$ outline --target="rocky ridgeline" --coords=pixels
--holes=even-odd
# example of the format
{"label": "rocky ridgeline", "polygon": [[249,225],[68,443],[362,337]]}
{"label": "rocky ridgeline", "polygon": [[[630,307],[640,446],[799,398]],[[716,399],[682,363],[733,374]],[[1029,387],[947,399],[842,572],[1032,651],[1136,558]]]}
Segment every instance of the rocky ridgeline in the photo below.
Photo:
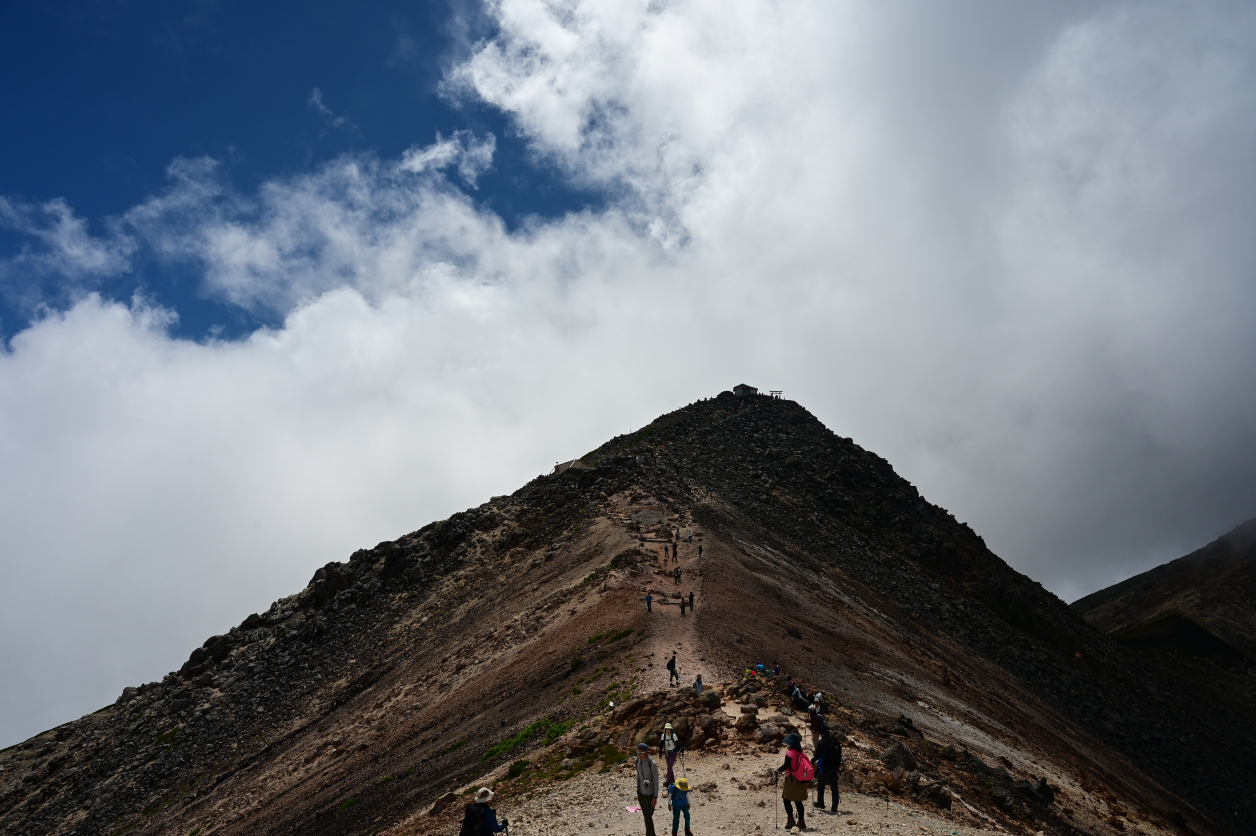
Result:
{"label": "rocky ridgeline", "polygon": [[1234,706],[1217,702],[1202,685],[1177,676],[1167,688],[1163,673],[1097,632],[1062,601],[991,553],[982,538],[948,512],[928,502],[883,459],[831,431],[795,402],[763,397],[737,397],[726,393],[667,414],[638,432],[612,440],[585,459],[592,463],[629,462],[642,472],[641,482],[676,506],[693,505],[697,522],[708,527],[743,531],[746,537],[772,544],[800,569],[819,569],[816,560],[838,567],[868,588],[872,600],[906,624],[918,624],[924,642],[932,632],[948,635],[1009,673],[1061,713],[1208,812],[1219,828],[1256,831],[1256,799],[1235,777],[1256,772],[1256,717]]}
{"label": "rocky ridgeline", "polygon": [[[454,786],[491,774],[508,781],[538,780],[541,761],[554,779],[616,763],[668,721],[683,728],[694,752],[731,746],[771,748],[798,722],[773,689],[739,682],[720,697],[663,691],[601,713],[608,692],[566,680],[591,649],[630,677],[640,631],[614,648],[591,644],[594,636],[644,625],[638,597],[655,559],[644,541],[671,538],[664,523],[700,526],[726,549],[721,570],[755,582],[733,552],[744,543],[770,558],[754,567],[802,588],[842,589],[824,604],[898,642],[913,666],[965,663],[969,680],[943,673],[940,682],[974,710],[1038,698],[1057,713],[1040,725],[1051,730],[1034,744],[1065,759],[1089,738],[1074,736],[1071,722],[1130,760],[1081,751],[1078,762],[1108,757],[1107,774],[1141,771],[1200,811],[1214,833],[1256,832],[1246,775],[1256,774],[1253,717],[1210,700],[1201,687],[1148,666],[990,552],[976,532],[925,500],[883,460],[828,430],[793,402],[725,395],[685,407],[584,457],[589,467],[538,478],[520,490],[317,570],[308,587],[197,648],[181,668],[158,682],[125,690],[114,705],[0,752],[0,831],[10,835],[188,832],[363,834],[414,814]],[[845,784],[946,810],[948,803],[1012,828],[1028,823],[1061,834],[1078,833],[1039,776],[1014,777],[1011,762],[990,766],[960,744],[931,741],[907,723],[850,703],[833,717],[849,740]],[[692,623],[702,624],[708,653],[734,647],[745,619],[701,602]],[[543,719],[563,737],[530,739],[520,759],[491,748]],[[1147,815],[1185,825],[1176,797]],[[795,664],[834,662],[802,644]],[[508,770],[519,760],[535,761],[511,779]],[[1119,789],[1105,809],[1122,810]],[[984,683],[978,670],[1003,672]]]}

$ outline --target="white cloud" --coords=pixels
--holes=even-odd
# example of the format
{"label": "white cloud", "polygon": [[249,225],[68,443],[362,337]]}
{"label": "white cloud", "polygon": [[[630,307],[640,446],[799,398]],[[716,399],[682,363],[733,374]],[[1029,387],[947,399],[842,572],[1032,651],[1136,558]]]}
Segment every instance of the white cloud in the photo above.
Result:
{"label": "white cloud", "polygon": [[[610,207],[509,230],[450,179],[473,185],[492,162],[493,140],[461,131],[391,160],[355,155],[241,195],[209,159],[174,162],[169,188],[128,212],[107,235],[93,238],[65,207],[75,245],[39,251],[85,253],[83,274],[123,269],[136,248],[199,266],[207,291],[238,305],[278,312],[284,324],[239,342],[190,343],[169,338],[160,310],[86,298],[17,335],[0,362],[0,518],[8,582],[0,590],[3,684],[3,733],[12,740],[176,666],[200,640],[300,586],[320,564],[483,500],[664,411],[742,380],[787,391],[835,429],[884,455],[930,497],[973,523],[1002,555],[1069,597],[1196,546],[1256,511],[1256,432],[1253,253],[1253,19],[1246,7],[1141,3],[1035,9],[792,2],[549,3],[504,0],[490,7],[501,29],[448,76],[450,95],[478,96],[508,111],[537,154],[578,183],[610,192]],[[40,601],[77,616],[34,631]]]}

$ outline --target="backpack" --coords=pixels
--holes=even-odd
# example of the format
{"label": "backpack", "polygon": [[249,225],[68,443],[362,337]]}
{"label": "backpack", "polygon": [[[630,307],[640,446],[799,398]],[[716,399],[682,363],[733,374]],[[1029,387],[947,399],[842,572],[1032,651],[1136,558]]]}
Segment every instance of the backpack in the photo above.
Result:
{"label": "backpack", "polygon": [[813,781],[815,773],[813,765],[806,755],[802,751],[795,750],[797,754],[789,771],[790,776],[800,782],[807,783]]}
{"label": "backpack", "polygon": [[483,820],[484,806],[477,803],[473,803],[466,806],[464,817],[461,828],[459,832],[459,836],[482,836],[483,830]]}

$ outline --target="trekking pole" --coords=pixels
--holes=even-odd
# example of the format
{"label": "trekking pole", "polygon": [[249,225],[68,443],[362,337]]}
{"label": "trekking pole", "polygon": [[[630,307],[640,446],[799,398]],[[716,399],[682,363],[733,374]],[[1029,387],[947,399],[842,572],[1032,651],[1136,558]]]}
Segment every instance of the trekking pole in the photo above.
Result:
{"label": "trekking pole", "polygon": [[683,776],[687,778],[687,770],[685,764],[684,750],[683,747],[680,751],[680,757],[682,764],[682,772]]}
{"label": "trekking pole", "polygon": [[779,828],[779,814],[780,800],[779,796],[775,791],[779,777],[779,773],[774,773],[773,782],[773,794],[775,799],[774,806],[775,819],[774,822],[774,830]]}

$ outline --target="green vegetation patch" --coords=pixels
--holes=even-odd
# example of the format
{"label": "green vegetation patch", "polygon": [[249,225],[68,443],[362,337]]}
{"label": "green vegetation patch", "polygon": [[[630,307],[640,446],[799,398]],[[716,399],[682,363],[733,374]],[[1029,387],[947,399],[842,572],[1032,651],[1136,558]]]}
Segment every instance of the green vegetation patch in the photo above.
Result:
{"label": "green vegetation patch", "polygon": [[467,739],[464,738],[454,743],[450,746],[440,751],[438,756],[442,756],[456,751],[467,743]]}
{"label": "green vegetation patch", "polygon": [[529,761],[525,760],[518,760],[511,763],[507,773],[507,779],[514,779],[523,773],[529,765]]}
{"label": "green vegetation patch", "polygon": [[350,808],[356,803],[356,799],[350,798],[340,804],[337,809],[337,813],[342,813],[346,811]]}
{"label": "green vegetation patch", "polygon": [[572,722],[558,722],[551,716],[528,725],[514,736],[501,741],[488,749],[481,757],[482,761],[513,752],[537,734],[545,734],[545,744],[552,742],[571,728]]}
{"label": "green vegetation patch", "polygon": [[173,744],[181,730],[176,727],[162,734],[156,738],[155,743],[159,745]]}

